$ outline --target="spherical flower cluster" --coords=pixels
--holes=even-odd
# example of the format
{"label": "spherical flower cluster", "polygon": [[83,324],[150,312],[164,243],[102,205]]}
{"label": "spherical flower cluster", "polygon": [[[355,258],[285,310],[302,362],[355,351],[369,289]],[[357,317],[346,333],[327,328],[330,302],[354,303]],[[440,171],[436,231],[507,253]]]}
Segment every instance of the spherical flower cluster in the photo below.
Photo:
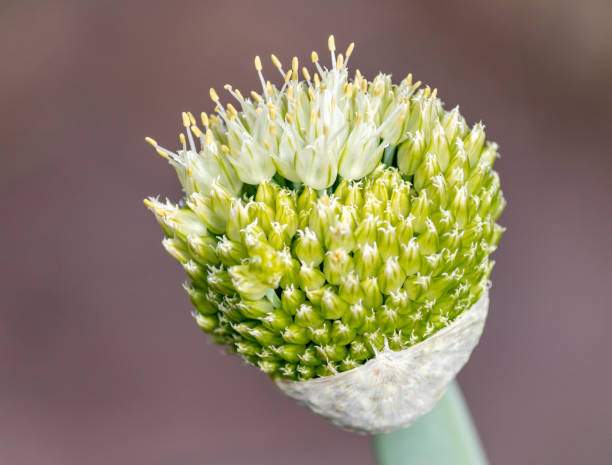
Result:
{"label": "spherical flower cluster", "polygon": [[495,223],[505,205],[493,164],[498,155],[496,143],[486,142],[482,124],[469,128],[457,109],[445,111],[436,91],[412,82],[411,75],[394,85],[389,75],[379,74],[370,82],[357,71],[351,79],[346,68],[354,45],[337,56],[333,36],[329,40],[332,62],[330,70],[320,64],[316,51],[312,55],[314,73],[303,67],[301,80],[297,57],[287,72],[273,54],[272,61],[284,79],[280,88],[263,78],[260,58],[254,61],[263,89],[246,97],[230,86],[225,87],[238,103],[222,105],[214,89],[209,92],[216,105],[216,115],[201,114],[202,129],[191,112],[182,114],[186,136],[181,133],[179,150],[172,152],[147,139],[175,168],[186,195],[179,205],[150,198],[144,201],[160,223],[166,236],[162,245],[181,263],[191,280],[184,285],[195,307],[194,320],[215,340],[277,379],[306,380],[352,370],[376,356],[383,348],[401,352],[450,325],[485,293],[493,262],[488,259],[504,229]]}

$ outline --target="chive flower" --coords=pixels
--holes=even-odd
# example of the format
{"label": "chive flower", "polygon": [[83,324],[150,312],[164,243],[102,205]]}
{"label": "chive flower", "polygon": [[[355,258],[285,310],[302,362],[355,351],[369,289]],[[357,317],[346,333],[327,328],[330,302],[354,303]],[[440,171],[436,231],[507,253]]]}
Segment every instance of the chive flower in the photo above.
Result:
{"label": "chive flower", "polygon": [[263,90],[245,95],[228,85],[224,87],[236,102],[223,105],[215,89],[209,90],[216,114],[201,113],[200,123],[190,111],[182,114],[183,131],[177,151],[164,148],[151,138],[146,139],[174,167],[185,194],[178,203],[151,197],[145,201],[164,231],[163,246],[184,268],[189,278],[184,286],[193,304],[195,321],[215,341],[269,375],[284,392],[345,428],[366,432],[388,431],[409,424],[432,407],[469,356],[482,331],[488,306],[489,277],[494,262],[490,260],[504,229],[496,223],[505,203],[493,164],[498,155],[498,145],[487,141],[482,123],[469,127],[457,108],[447,111],[434,90],[413,81],[411,74],[395,85],[389,75],[380,73],[369,82],[358,70],[351,77],[347,68],[354,46],[337,55],[334,38],[329,36],[330,69],[321,64],[313,51],[311,71],[294,57],[287,71],[275,55],[270,58],[281,76],[280,86],[264,78],[259,56],[254,62]]}

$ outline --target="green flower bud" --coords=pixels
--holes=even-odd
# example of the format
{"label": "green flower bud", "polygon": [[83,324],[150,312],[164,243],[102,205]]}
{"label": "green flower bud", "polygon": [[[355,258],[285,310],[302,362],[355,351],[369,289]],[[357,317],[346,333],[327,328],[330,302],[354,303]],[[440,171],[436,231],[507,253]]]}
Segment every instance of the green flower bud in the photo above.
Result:
{"label": "green flower bud", "polygon": [[304,264],[312,266],[317,266],[324,260],[324,250],[316,234],[311,229],[307,228],[306,229],[297,231],[297,239],[294,248],[294,252],[298,259]]}
{"label": "green flower bud", "polygon": [[[240,264],[243,259],[247,257],[247,249],[241,244],[243,243],[233,241],[227,238],[227,236],[223,236],[221,240],[216,243],[216,250],[214,250],[214,256],[221,260],[224,265],[229,266]],[[211,246],[208,250],[213,250]]]}
{"label": "green flower bud", "polygon": [[359,247],[355,252],[354,261],[355,265],[355,269],[360,277],[364,278],[376,275],[381,264],[381,258],[376,241]]}
{"label": "green flower bud", "polygon": [[381,293],[377,278],[375,277],[371,277],[362,281],[361,286],[363,294],[363,303],[366,307],[375,308],[383,304],[383,297]]}
{"label": "green flower bud", "polygon": [[328,282],[335,285],[340,285],[344,276],[353,271],[354,265],[352,257],[343,249],[336,249],[334,250],[329,250],[326,254],[323,267],[325,277]]}
{"label": "green flower bud", "polygon": [[340,278],[339,291],[339,295],[345,302],[350,303],[356,303],[363,297],[358,276],[353,270]]}
{"label": "green flower bud", "polygon": [[485,142],[485,136],[484,127],[481,123],[477,123],[474,127],[470,133],[464,138],[464,148],[468,158],[470,168],[471,167],[475,166],[478,160]]}
{"label": "green flower bud", "polygon": [[315,290],[321,288],[325,283],[325,276],[318,268],[314,268],[309,265],[302,265],[299,272],[299,283],[301,288],[305,290]]}
{"label": "green flower bud", "polygon": [[282,337],[287,343],[296,344],[307,344],[310,340],[310,330],[306,327],[300,326],[296,324],[289,324],[282,332]]}
{"label": "green flower bud", "polygon": [[397,153],[398,163],[398,167],[401,173],[407,175],[414,175],[424,155],[425,143],[424,134],[420,131],[410,134],[408,140],[400,145]]}
{"label": "green flower bud", "polygon": [[378,281],[381,292],[387,295],[400,289],[404,282],[406,275],[398,263],[398,256],[393,256],[388,258],[387,258],[380,270],[378,276]]}
{"label": "green flower bud", "polygon": [[267,181],[265,181],[258,186],[255,199],[257,202],[265,204],[272,209],[275,209],[276,199],[277,186]]}
{"label": "green flower bud", "polygon": [[390,257],[395,257],[399,255],[399,242],[397,237],[396,228],[388,222],[382,222],[377,231],[377,239],[376,243],[382,260],[385,260]]}
{"label": "green flower bud", "polygon": [[190,256],[189,252],[182,241],[172,238],[166,238],[162,240],[162,244],[164,248],[171,256],[184,265],[190,260]]}
{"label": "green flower bud", "polygon": [[275,353],[281,358],[289,362],[296,363],[300,361],[300,355],[304,354],[305,345],[293,344],[284,344],[275,348]]}
{"label": "green flower bud", "polygon": [[231,203],[227,226],[227,236],[232,240],[238,242],[242,240],[242,236],[241,231],[245,229],[251,222],[249,212],[250,204],[244,204],[237,199],[233,199]]}

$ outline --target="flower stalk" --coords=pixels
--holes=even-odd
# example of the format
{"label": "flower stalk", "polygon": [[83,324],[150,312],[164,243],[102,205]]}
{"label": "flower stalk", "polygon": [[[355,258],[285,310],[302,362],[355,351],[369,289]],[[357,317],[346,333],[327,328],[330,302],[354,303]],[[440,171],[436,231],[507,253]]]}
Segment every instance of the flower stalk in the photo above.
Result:
{"label": "flower stalk", "polygon": [[454,381],[449,387],[446,393],[431,411],[420,418],[410,427],[384,434],[380,434],[373,437],[374,456],[378,465],[418,465],[422,464],[435,465],[487,465],[487,459],[468,409],[458,384]]}

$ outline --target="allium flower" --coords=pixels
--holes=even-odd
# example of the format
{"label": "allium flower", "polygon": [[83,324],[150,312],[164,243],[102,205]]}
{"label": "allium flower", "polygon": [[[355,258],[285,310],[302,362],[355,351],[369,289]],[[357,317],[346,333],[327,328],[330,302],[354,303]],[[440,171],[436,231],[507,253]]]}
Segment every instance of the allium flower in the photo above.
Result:
{"label": "allium flower", "polygon": [[246,97],[228,84],[225,88],[238,103],[223,105],[214,89],[209,93],[216,106],[216,115],[201,114],[202,129],[191,113],[182,113],[186,136],[181,133],[179,150],[171,151],[146,138],[176,170],[186,196],[178,205],[151,198],[144,200],[163,228],[165,249],[182,264],[190,279],[184,286],[195,306],[194,319],[213,339],[270,375],[282,390],[344,427],[369,432],[383,431],[407,425],[434,405],[478,341],[487,311],[491,254],[504,230],[495,222],[505,206],[498,175],[491,167],[498,156],[496,143],[485,142],[484,126],[477,124],[470,130],[457,108],[447,112],[435,91],[412,82],[411,74],[396,85],[383,73],[368,81],[358,71],[350,78],[347,66],[354,44],[337,56],[333,36],[329,40],[332,68],[325,68],[313,51],[314,73],[303,67],[301,80],[297,57],[287,72],[273,54],[272,61],[284,80],[280,87],[264,79],[259,56],[254,61],[263,89]]}

